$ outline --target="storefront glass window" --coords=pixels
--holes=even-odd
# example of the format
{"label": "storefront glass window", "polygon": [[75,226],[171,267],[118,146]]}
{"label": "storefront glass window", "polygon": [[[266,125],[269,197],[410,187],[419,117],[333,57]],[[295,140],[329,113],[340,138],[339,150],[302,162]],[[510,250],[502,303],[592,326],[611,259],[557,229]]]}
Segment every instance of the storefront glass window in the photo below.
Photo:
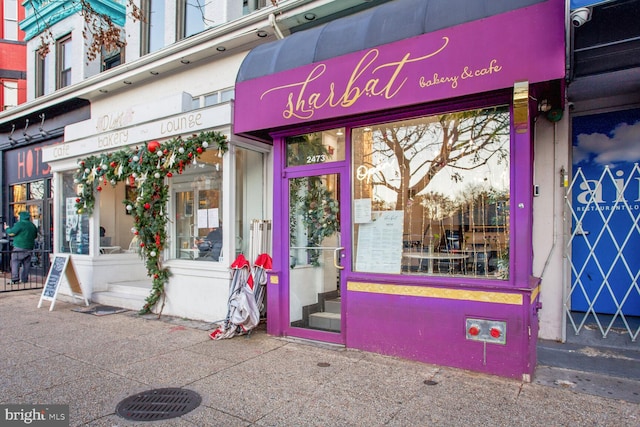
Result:
{"label": "storefront glass window", "polygon": [[36,181],[29,184],[29,194],[28,198],[31,200],[38,199],[43,199],[44,197],[45,184],[44,180],[39,180],[41,181]]}
{"label": "storefront glass window", "polygon": [[182,174],[173,177],[174,187],[173,197],[176,221],[175,257],[181,259],[187,259],[203,261],[218,261],[222,253],[222,158],[218,156],[217,150],[208,150]]}
{"label": "storefront glass window", "polygon": [[328,163],[345,160],[344,145],[344,128],[339,128],[320,132],[309,133],[299,136],[288,138],[286,147],[287,153],[287,166],[293,166]]}
{"label": "storefront glass window", "polygon": [[27,197],[27,185],[25,184],[16,184],[18,185],[14,185],[13,184],[11,193],[12,197],[12,202],[22,202],[26,201]]}
{"label": "storefront glass window", "polygon": [[508,279],[510,174],[510,118],[507,106],[430,116],[356,128],[352,132],[354,186],[353,191],[354,271],[376,273],[469,276],[502,279]]}
{"label": "storefront glass window", "polygon": [[[15,222],[19,217],[19,212],[26,210],[27,190],[27,184],[18,184],[10,187],[10,193],[11,197],[10,204],[10,208]],[[12,224],[13,222],[9,223]]]}
{"label": "storefront glass window", "polygon": [[69,171],[61,174],[62,182],[62,194],[59,203],[64,207],[61,211],[55,227],[56,228],[61,246],[58,252],[63,252],[77,254],[89,254],[89,216],[85,214],[78,214],[75,205],[78,192],[77,187],[78,184],[74,183],[73,172]]}

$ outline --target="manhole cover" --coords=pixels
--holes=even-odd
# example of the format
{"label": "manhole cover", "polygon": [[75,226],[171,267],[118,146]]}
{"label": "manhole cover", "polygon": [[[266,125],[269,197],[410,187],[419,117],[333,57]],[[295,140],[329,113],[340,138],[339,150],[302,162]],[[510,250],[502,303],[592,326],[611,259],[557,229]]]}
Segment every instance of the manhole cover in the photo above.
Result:
{"label": "manhole cover", "polygon": [[146,391],[126,398],[117,405],[116,413],[127,420],[142,421],[164,420],[179,417],[191,411],[199,406],[202,400],[200,395],[190,390],[179,388],[165,388],[161,389],[155,389]]}

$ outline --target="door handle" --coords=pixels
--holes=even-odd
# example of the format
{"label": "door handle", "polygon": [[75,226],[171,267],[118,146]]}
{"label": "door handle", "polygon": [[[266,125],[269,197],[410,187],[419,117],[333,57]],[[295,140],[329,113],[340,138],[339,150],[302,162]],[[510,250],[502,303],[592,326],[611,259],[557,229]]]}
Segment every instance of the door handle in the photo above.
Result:
{"label": "door handle", "polygon": [[339,265],[339,259],[338,261],[339,255],[339,254],[343,249],[344,251],[344,247],[339,247],[334,250],[334,255],[333,259],[334,263],[334,267],[338,269],[339,270],[343,270],[344,268],[344,266]]}
{"label": "door handle", "polygon": [[585,236],[590,234],[590,232],[586,230],[583,230],[581,222],[580,224],[579,222],[576,226],[575,234],[578,235],[583,235]]}

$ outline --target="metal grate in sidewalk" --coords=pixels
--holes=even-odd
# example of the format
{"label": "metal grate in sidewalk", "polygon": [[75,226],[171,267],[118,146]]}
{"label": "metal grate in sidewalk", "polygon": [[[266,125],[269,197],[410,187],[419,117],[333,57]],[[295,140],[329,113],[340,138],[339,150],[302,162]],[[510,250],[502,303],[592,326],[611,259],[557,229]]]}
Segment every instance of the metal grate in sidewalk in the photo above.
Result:
{"label": "metal grate in sidewalk", "polygon": [[164,388],[149,390],[126,398],[117,405],[116,414],[128,420],[137,421],[150,421],[163,420],[180,417],[196,408],[200,405],[202,400],[200,395],[193,391],[187,389],[177,388]]}

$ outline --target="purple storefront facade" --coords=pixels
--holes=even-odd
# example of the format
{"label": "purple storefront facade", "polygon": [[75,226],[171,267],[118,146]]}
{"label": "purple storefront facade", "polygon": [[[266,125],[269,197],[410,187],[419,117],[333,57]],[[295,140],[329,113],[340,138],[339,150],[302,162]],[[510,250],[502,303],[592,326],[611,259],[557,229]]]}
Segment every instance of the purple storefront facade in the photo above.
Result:
{"label": "purple storefront facade", "polygon": [[[237,82],[233,133],[272,143],[274,156],[273,225],[273,266],[267,286],[267,333],[331,342],[366,351],[530,381],[535,370],[540,280],[532,276],[532,215],[534,145],[533,122],[538,113],[538,99],[549,99],[560,108],[564,98],[565,54],[565,13],[563,0],[547,0],[501,14],[255,78]],[[288,193],[286,180],[297,173],[295,168],[287,168],[286,137],[343,126],[347,130],[368,124],[500,104],[508,106],[511,121],[509,129],[510,159],[509,275],[507,281],[479,277],[370,273],[355,269],[352,203],[341,203],[340,275],[341,327],[338,333],[328,334],[292,327],[289,309],[290,290]],[[346,137],[344,160],[327,165],[315,165],[314,173],[334,172],[353,177],[352,138]],[[344,200],[353,200],[353,178],[339,180],[339,193]]]}

